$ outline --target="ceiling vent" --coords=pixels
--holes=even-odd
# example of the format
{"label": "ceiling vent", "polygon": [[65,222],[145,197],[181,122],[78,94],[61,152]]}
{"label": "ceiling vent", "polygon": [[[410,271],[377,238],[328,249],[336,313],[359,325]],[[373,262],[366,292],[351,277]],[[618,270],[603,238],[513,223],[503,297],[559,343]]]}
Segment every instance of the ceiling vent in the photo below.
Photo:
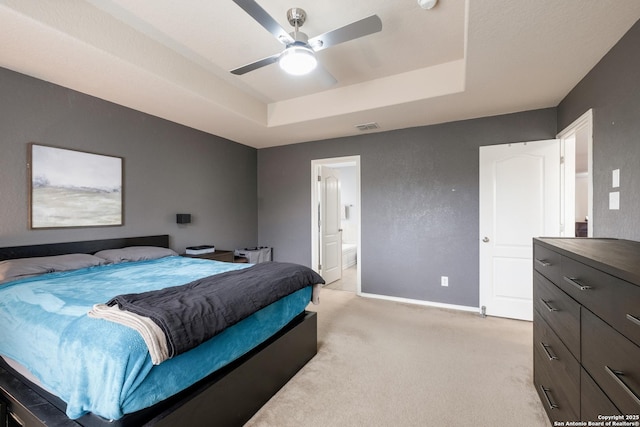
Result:
{"label": "ceiling vent", "polygon": [[381,127],[375,122],[369,122],[371,123],[360,124],[355,126],[358,130],[363,131],[368,131],[378,129]]}

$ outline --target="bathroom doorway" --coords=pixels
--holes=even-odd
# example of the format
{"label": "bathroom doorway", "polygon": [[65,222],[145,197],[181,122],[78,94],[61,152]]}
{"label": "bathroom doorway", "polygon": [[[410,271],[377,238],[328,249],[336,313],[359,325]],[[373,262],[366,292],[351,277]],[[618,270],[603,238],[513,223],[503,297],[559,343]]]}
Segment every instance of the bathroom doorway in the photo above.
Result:
{"label": "bathroom doorway", "polygon": [[328,289],[343,290],[361,294],[361,276],[360,269],[361,265],[360,236],[360,156],[344,157],[312,160],[311,164],[312,172],[311,192],[312,206],[311,230],[312,236],[312,267],[322,275],[322,257],[323,253],[322,226],[320,219],[323,206],[322,191],[319,179],[323,167],[337,170],[340,177],[339,189],[340,195],[340,226],[342,238],[341,250],[342,272],[340,279],[326,285]]}

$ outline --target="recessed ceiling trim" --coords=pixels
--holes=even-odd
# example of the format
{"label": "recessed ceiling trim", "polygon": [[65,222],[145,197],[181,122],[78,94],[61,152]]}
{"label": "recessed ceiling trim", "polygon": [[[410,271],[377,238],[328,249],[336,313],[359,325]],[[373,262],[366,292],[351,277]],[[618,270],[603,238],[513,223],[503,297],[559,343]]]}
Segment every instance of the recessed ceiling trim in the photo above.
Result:
{"label": "recessed ceiling trim", "polygon": [[349,86],[326,91],[293,99],[272,103],[268,107],[268,126],[273,127],[353,113],[383,107],[397,105],[462,92],[465,88],[465,59],[455,61]]}

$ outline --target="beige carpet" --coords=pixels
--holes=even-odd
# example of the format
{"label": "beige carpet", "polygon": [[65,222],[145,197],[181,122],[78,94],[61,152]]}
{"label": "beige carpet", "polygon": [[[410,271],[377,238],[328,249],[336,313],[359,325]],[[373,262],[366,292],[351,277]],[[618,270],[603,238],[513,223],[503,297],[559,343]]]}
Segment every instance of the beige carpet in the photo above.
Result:
{"label": "beige carpet", "polygon": [[323,286],[327,289],[348,291],[353,292],[357,292],[357,265],[349,268],[342,271],[342,278],[330,284]]}
{"label": "beige carpet", "polygon": [[246,426],[490,426],[549,426],[548,421],[532,384],[532,323],[496,318],[483,318],[475,314],[358,297],[349,292],[322,289],[321,305],[308,307],[318,313],[318,354],[248,422]]}

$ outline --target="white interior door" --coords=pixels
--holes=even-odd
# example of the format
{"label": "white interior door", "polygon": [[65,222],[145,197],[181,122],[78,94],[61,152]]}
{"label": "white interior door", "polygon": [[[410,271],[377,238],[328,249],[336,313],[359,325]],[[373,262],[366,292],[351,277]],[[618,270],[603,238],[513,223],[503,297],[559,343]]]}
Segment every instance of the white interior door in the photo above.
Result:
{"label": "white interior door", "polygon": [[320,230],[320,273],[327,284],[334,282],[342,278],[342,246],[340,205],[340,178],[339,171],[325,166],[320,166],[320,218],[319,222]]}
{"label": "white interior door", "polygon": [[488,315],[526,320],[533,320],[532,296],[532,238],[540,236],[559,236],[561,219],[560,208],[560,140],[550,140],[480,147],[480,305]]}

